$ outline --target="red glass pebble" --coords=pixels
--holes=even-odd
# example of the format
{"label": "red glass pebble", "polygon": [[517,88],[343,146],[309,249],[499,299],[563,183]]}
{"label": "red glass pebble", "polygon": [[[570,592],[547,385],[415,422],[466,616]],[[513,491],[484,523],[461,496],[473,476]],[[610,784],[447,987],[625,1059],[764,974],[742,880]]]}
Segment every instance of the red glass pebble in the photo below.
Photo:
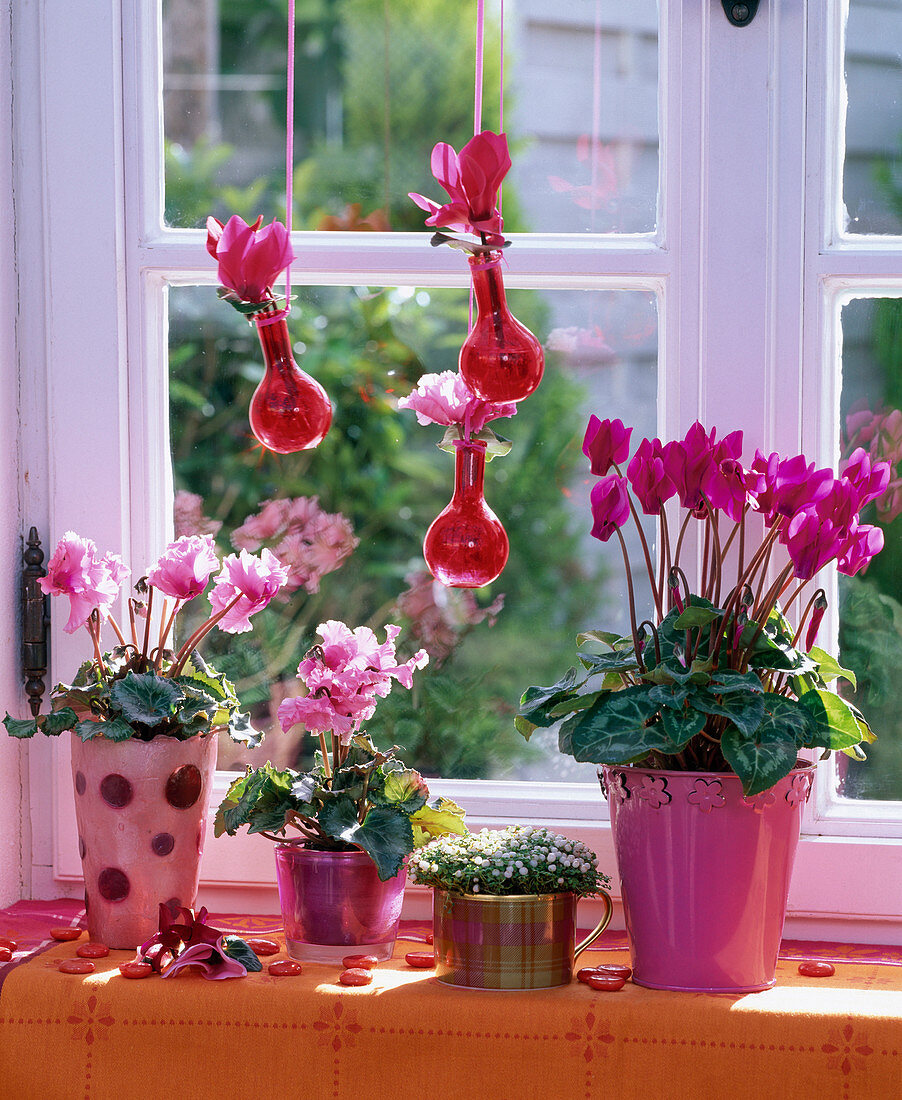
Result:
{"label": "red glass pebble", "polygon": [[77,771],[76,773],[74,782],[76,791],[78,795],[84,795],[86,788],[86,779],[84,775],[81,771]]}
{"label": "red glass pebble", "polygon": [[587,967],[579,970],[576,975],[579,982],[585,984],[589,977],[598,973],[598,968],[594,967]]}
{"label": "red glass pebble", "polygon": [[121,964],[118,969],[124,978],[136,980],[146,978],[152,973],[152,965],[146,962],[136,960],[127,963]]}
{"label": "red glass pebble", "polygon": [[278,954],[281,949],[279,944],[275,941],[263,938],[249,937],[244,937],[245,941],[252,950],[259,956],[269,956]]}
{"label": "red glass pebble", "polygon": [[155,835],[151,841],[151,848],[154,854],[162,857],[171,853],[175,845],[175,840],[171,833],[166,832],[162,832]]}
{"label": "red glass pebble", "polygon": [[348,986],[361,986],[370,984],[374,978],[371,970],[360,967],[355,967],[344,970],[339,977],[339,983]]}
{"label": "red glass pebble", "polygon": [[17,942],[7,937],[0,936],[0,947],[5,947],[12,951],[16,950],[18,946]]}
{"label": "red glass pebble", "polygon": [[294,976],[302,973],[302,967],[299,962],[292,960],[284,960],[268,964],[268,972],[272,975],[277,977],[284,976]]}
{"label": "red glass pebble", "polygon": [[51,928],[50,934],[53,939],[62,942],[77,940],[82,934],[82,930],[73,928],[63,927]]}
{"label": "red glass pebble", "polygon": [[0,945],[0,963],[5,963],[10,961],[12,957],[12,950],[6,946]]}
{"label": "red glass pebble", "polygon": [[58,971],[69,974],[88,974],[94,972],[96,966],[90,959],[77,958],[62,960],[59,964]]}
{"label": "red glass pebble", "polygon": [[115,772],[104,777],[100,784],[100,793],[105,802],[115,808],[121,808],[126,806],[132,801],[133,791],[131,783],[123,776]]}
{"label": "red glass pebble", "polygon": [[203,784],[202,776],[199,769],[193,764],[186,764],[174,771],[169,777],[166,784],[165,795],[167,802],[174,807],[180,809],[186,809],[194,805],[200,796]]}
{"label": "red glass pebble", "polygon": [[118,868],[106,867],[98,877],[98,889],[101,897],[109,901],[120,901],[125,899],[130,892],[130,883],[126,874]]}
{"label": "red glass pebble", "polygon": [[605,974],[601,972],[597,972],[588,977],[584,983],[594,990],[603,991],[615,991],[621,989],[625,984],[626,980],[624,977],[612,974]]}
{"label": "red glass pebble", "polygon": [[345,956],[342,961],[342,965],[347,969],[360,968],[368,970],[374,969],[378,964],[378,959],[371,955],[358,954]]}
{"label": "red glass pebble", "polygon": [[835,969],[834,965],[828,962],[813,960],[805,960],[799,964],[798,971],[802,976],[819,977],[827,977],[831,976],[835,973]]}
{"label": "red glass pebble", "polygon": [[405,955],[405,960],[408,965],[415,968],[432,968],[435,964],[435,955],[431,952],[410,952]]}
{"label": "red glass pebble", "polygon": [[628,980],[632,974],[631,968],[625,964],[608,963],[610,964],[601,964],[595,969],[599,973],[606,974],[624,978],[624,980]]}
{"label": "red glass pebble", "polygon": [[95,958],[103,958],[109,955],[109,948],[104,944],[97,942],[88,942],[79,946],[76,951],[77,956],[88,959]]}
{"label": "red glass pebble", "polygon": [[426,932],[425,939],[428,944],[434,944],[434,933],[430,932]]}

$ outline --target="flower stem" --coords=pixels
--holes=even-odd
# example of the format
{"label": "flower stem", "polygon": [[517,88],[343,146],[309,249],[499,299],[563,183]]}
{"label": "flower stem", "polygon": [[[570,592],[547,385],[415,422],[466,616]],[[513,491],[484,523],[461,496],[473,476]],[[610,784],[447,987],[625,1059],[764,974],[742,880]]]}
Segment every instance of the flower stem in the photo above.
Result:
{"label": "flower stem", "polygon": [[[655,571],[646,537],[631,495],[628,490],[626,494],[630,512],[639,536],[645,560],[647,572],[658,618],[663,618],[662,601],[661,594],[655,582]],[[614,467],[621,478],[623,477],[620,467],[615,463]]]}
{"label": "flower stem", "polygon": [[154,590],[151,586],[149,590],[146,611],[144,638],[140,656],[141,668],[143,672],[146,668],[150,629]]}
{"label": "flower stem", "polygon": [[621,547],[625,568],[627,583],[631,630],[635,654],[641,673],[646,670],[640,653],[632,578],[625,541],[619,528],[616,531]]}
{"label": "flower stem", "polygon": [[176,655],[174,663],[169,672],[169,678],[179,675],[191,651],[198,646],[203,639],[224,617],[237,603],[242,598],[243,593],[239,592],[228,604],[199,627],[182,646]]}
{"label": "flower stem", "polygon": [[331,780],[333,774],[330,761],[330,755],[327,749],[324,730],[318,733],[321,749],[324,769],[327,780]]}

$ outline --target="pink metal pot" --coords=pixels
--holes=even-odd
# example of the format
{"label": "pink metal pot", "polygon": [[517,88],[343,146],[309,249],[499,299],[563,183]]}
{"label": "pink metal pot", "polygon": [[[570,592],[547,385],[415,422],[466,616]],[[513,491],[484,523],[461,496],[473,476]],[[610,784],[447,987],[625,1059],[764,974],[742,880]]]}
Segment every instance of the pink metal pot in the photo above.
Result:
{"label": "pink metal pot", "polygon": [[794,858],[799,839],[803,805],[809,796],[816,765],[802,763],[769,790],[750,798],[743,797],[740,780],[732,773],[700,773],[652,770],[633,766],[603,766],[600,777],[608,798],[635,983],[657,989],[737,993],[763,990],[773,985]]}
{"label": "pink metal pot", "polygon": [[159,903],[169,903],[170,907],[195,905],[209,800],[216,760],[217,740],[215,735],[196,736],[184,741],[161,735],[148,742],[134,739],[116,743],[98,736],[86,742],[72,735],[72,766],[79,845],[85,882],[88,927],[91,938],[115,949],[134,949],[159,930]]}

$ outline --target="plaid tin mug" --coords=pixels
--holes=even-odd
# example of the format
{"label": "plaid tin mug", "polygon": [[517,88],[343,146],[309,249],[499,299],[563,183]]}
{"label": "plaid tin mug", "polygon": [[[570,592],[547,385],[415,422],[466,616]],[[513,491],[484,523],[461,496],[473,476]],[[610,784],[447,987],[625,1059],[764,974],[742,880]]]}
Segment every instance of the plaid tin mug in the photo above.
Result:
{"label": "plaid tin mug", "polygon": [[518,990],[546,988],[567,984],[572,980],[575,958],[599,937],[610,921],[614,909],[606,891],[599,892],[606,908],[601,920],[583,941],[575,946],[577,895],[569,892],[552,894],[499,896],[464,894],[434,889],[433,917],[434,947],[437,980],[445,984],[473,989]]}

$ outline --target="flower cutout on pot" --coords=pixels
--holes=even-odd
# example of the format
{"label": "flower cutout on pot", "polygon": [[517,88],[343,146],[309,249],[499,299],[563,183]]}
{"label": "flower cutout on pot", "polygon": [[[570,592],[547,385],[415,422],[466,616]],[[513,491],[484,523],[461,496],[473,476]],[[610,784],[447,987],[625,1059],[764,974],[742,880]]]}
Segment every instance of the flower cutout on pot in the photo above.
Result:
{"label": "flower cutout on pot", "polygon": [[652,808],[656,809],[671,802],[671,796],[667,790],[667,780],[663,777],[652,778],[649,776],[643,776],[639,785],[635,792],[638,798]]}
{"label": "flower cutout on pot", "polygon": [[710,813],[713,809],[725,806],[725,799],[722,793],[723,787],[719,780],[708,781],[700,779],[695,782],[693,789],[688,793],[688,803],[698,806],[702,813]]}
{"label": "flower cutout on pot", "polygon": [[788,803],[793,806],[808,799],[812,788],[812,783],[811,776],[801,774],[794,777],[790,788],[786,791],[785,798]]}
{"label": "flower cutout on pot", "polygon": [[766,790],[755,796],[744,796],[741,801],[755,812],[760,814],[776,803],[776,797],[772,790]]}
{"label": "flower cutout on pot", "polygon": [[630,790],[626,782],[626,775],[622,772],[615,772],[610,775],[608,781],[609,797],[615,798],[618,802],[622,803],[629,799],[630,795]]}

